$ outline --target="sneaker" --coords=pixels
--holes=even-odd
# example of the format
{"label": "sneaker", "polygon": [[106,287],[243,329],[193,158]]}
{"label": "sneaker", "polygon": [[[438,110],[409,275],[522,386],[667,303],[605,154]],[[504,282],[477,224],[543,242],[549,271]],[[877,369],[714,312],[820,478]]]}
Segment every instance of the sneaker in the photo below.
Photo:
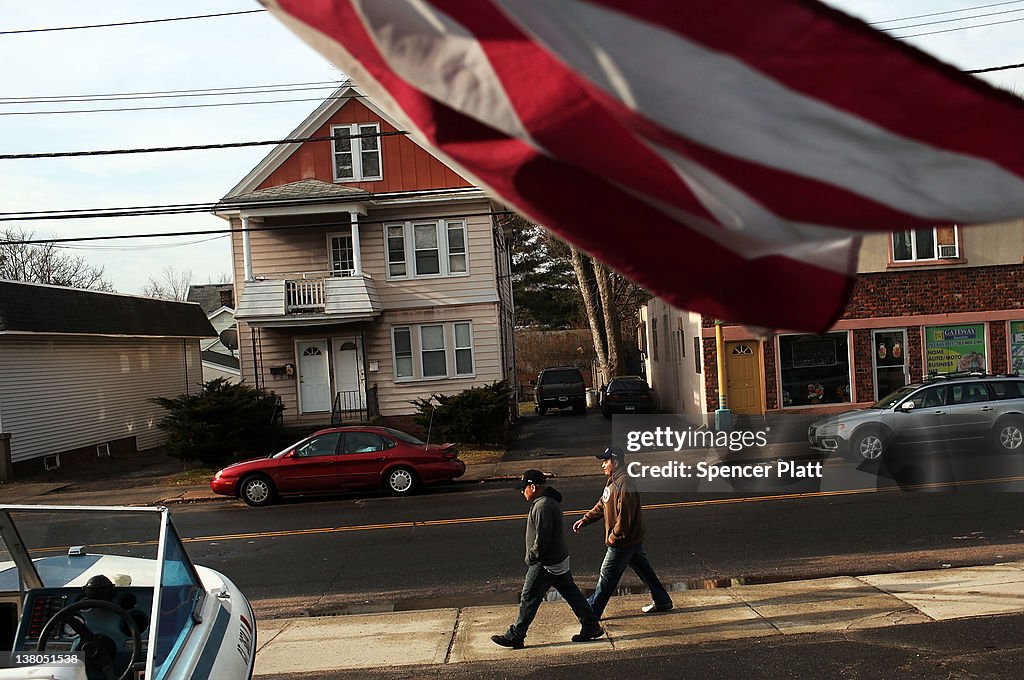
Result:
{"label": "sneaker", "polygon": [[581,628],[580,633],[572,636],[571,641],[574,642],[583,642],[593,640],[599,638],[604,635],[604,629],[598,624],[596,623],[591,626]]}
{"label": "sneaker", "polygon": [[514,640],[509,638],[504,635],[491,635],[491,641],[495,644],[502,647],[514,649],[523,649],[525,645],[523,641]]}
{"label": "sneaker", "polygon": [[646,614],[664,612],[669,611],[673,609],[673,604],[671,603],[660,605],[653,603],[645,605],[641,608],[642,613]]}

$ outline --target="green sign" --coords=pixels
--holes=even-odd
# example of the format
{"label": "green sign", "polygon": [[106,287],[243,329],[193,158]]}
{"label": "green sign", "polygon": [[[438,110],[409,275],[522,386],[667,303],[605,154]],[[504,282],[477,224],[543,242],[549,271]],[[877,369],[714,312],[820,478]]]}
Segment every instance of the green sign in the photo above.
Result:
{"label": "green sign", "polygon": [[968,324],[964,325],[925,327],[926,374],[960,372],[986,372],[986,353],[985,324]]}
{"label": "green sign", "polygon": [[1010,323],[1010,371],[1014,373],[1024,373],[1024,321],[1014,321]]}

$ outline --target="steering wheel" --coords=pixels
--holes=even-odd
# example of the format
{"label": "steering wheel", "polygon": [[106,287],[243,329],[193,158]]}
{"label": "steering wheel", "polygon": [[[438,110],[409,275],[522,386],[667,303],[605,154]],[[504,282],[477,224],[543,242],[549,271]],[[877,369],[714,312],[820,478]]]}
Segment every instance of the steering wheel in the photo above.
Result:
{"label": "steering wheel", "polygon": [[[56,612],[47,622],[41,630],[36,650],[45,651],[48,637],[64,623],[79,635],[79,649],[82,653],[86,666],[100,669],[107,680],[128,680],[131,671],[137,660],[141,644],[140,632],[135,621],[127,611],[109,601],[94,599],[84,599],[69,605]],[[124,671],[119,677],[114,674],[114,655],[104,642],[110,640],[92,632],[86,623],[79,618],[72,616],[76,612],[93,608],[103,609],[112,612],[122,619],[127,625],[132,637],[131,655]]]}

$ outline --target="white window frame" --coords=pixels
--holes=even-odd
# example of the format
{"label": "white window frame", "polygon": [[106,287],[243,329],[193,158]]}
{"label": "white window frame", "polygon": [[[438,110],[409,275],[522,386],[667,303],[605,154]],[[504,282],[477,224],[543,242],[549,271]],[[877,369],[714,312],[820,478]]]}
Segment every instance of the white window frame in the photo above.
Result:
{"label": "white window frame", "polygon": [[[342,125],[331,125],[332,170],[335,183],[383,180],[383,167],[382,148],[379,123],[354,123]],[[336,141],[336,135],[339,130],[347,130],[349,134],[350,150],[346,153],[351,153],[353,177],[339,177],[337,159],[338,151]],[[374,150],[363,150],[363,135],[368,133],[362,128],[373,128],[376,134],[377,146],[375,150],[377,155],[379,173],[371,176],[363,174],[363,161],[362,156],[364,152],[368,153]]]}
{"label": "white window frame", "polygon": [[[332,232],[327,234],[328,266],[328,270],[332,276],[350,276],[354,275],[355,259],[355,252],[356,244],[350,229],[342,231]],[[335,270],[335,266],[333,245],[333,239],[337,237],[348,237],[352,244],[352,269],[339,271],[348,273],[338,273],[339,270]]]}
{"label": "white window frame", "polygon": [[[931,227],[932,235],[933,249],[930,257],[918,257],[917,238],[917,232],[921,229],[910,229],[893,232],[890,236],[890,243],[892,262],[900,264],[923,262],[935,262],[952,259],[961,259],[960,225],[953,225],[954,239],[954,245],[956,249],[956,256],[952,258],[939,258],[939,251],[940,247],[938,233],[938,227]],[[911,235],[911,245],[912,257],[908,259],[896,259],[895,236],[908,231]]]}
{"label": "white window frame", "polygon": [[[453,349],[452,358],[455,375],[461,377],[474,376],[476,364],[475,361],[474,343],[472,323],[468,321],[452,322]],[[470,362],[470,371],[466,373],[460,373],[458,369],[458,352],[469,350]],[[459,346],[457,328],[460,326],[467,326],[469,330],[469,346]]]}
{"label": "white window frame", "polygon": [[[420,346],[417,355],[419,361],[420,375],[425,379],[443,379],[449,377],[450,373],[449,366],[449,354],[448,350],[449,344],[447,341],[446,324],[440,324],[431,323],[418,325],[418,335]],[[444,358],[444,374],[438,374],[426,375],[424,367],[424,356],[426,352],[435,353],[440,352]],[[442,348],[425,349],[424,332],[428,329],[434,329],[439,328],[441,332]]]}
{"label": "white window frame", "polygon": [[[410,325],[392,327],[392,347],[393,373],[395,381],[412,380],[416,378],[416,363],[415,359],[416,353],[413,341],[414,334]],[[409,345],[410,375],[406,376],[398,376],[398,359],[396,334],[401,331],[405,331],[409,336]]]}
{"label": "white window frame", "polygon": [[[384,253],[386,265],[386,280],[405,280],[459,277],[469,276],[471,267],[468,234],[468,225],[465,219],[440,219],[438,220],[411,220],[403,222],[388,222],[383,225]],[[433,225],[437,240],[439,273],[421,274],[416,269],[416,259],[415,226],[425,226]],[[389,228],[403,227],[403,249],[406,274],[402,275],[392,274],[392,264],[400,264],[391,260],[388,246]],[[448,237],[449,229],[461,228],[465,251],[454,255],[465,255],[465,271],[451,271],[451,256]]]}
{"label": "white window frame", "polygon": [[[444,259],[442,253],[447,252],[446,236],[443,242],[442,240],[438,221],[413,221],[410,226],[412,240],[411,244],[412,250],[412,254],[411,263],[413,267],[413,276],[416,278],[423,278],[440,277],[445,275],[446,265],[442,260]],[[422,252],[428,252],[436,249],[437,255],[437,272],[420,273],[417,258],[417,253]],[[435,248],[418,248],[416,241],[416,231],[417,227],[432,227],[434,232]]]}
{"label": "white window frame", "polygon": [[[395,383],[453,380],[457,379],[462,380],[476,376],[475,333],[471,319],[460,319],[450,321],[415,324],[405,324],[393,326],[391,332],[393,379]],[[423,371],[423,328],[441,327],[444,345],[445,367],[445,375],[424,376]],[[413,376],[398,376],[398,362],[396,333],[406,330],[409,334],[413,368]],[[458,366],[455,352],[469,350],[472,366],[472,373],[458,373]],[[466,324],[469,328],[469,346],[456,346],[456,338],[455,327]],[[440,350],[425,350],[432,353]]]}

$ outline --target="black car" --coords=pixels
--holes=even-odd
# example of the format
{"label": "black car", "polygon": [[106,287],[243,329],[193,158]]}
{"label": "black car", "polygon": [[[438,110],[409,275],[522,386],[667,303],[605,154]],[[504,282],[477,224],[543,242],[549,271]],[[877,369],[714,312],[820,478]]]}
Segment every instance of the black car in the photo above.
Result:
{"label": "black car", "polygon": [[605,418],[610,418],[613,413],[653,413],[655,403],[653,391],[642,378],[636,376],[615,377],[602,389],[603,395],[601,406],[601,411]]}
{"label": "black car", "polygon": [[575,414],[586,414],[586,389],[583,374],[579,368],[568,366],[549,367],[542,370],[535,382],[535,406],[538,413],[542,416],[551,408],[572,408]]}

